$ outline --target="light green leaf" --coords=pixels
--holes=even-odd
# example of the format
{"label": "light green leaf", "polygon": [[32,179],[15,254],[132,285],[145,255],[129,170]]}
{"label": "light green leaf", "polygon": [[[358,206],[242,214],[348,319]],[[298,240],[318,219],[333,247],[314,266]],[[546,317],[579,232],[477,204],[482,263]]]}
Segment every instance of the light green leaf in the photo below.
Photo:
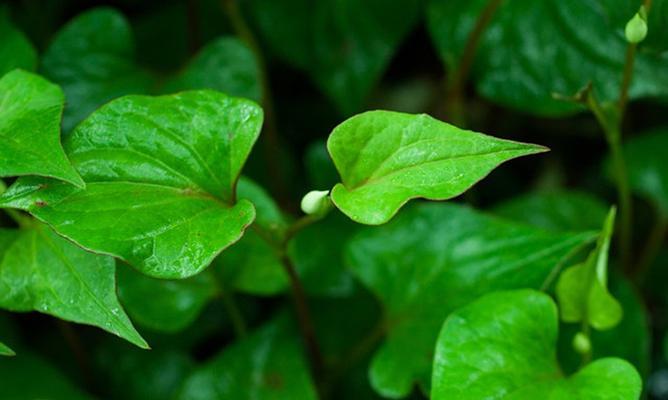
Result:
{"label": "light green leaf", "polygon": [[[637,11],[640,3],[623,0],[540,0],[503,1],[483,34],[476,50],[472,73],[477,91],[483,96],[500,104],[539,115],[556,116],[585,109],[579,105],[554,99],[552,94],[572,95],[591,81],[599,99],[605,102],[618,100],[627,44],[623,34],[626,23]],[[478,17],[489,0],[454,1],[444,0],[431,0],[427,12],[428,26],[437,50],[450,70],[456,68]],[[668,96],[668,60],[665,56],[668,45],[665,39],[667,22],[665,2],[660,0],[655,2],[650,15],[649,35],[646,41],[640,44],[635,58],[634,75],[629,91],[630,99]]]}
{"label": "light green leaf", "polygon": [[178,332],[191,325],[199,315],[204,307],[218,293],[214,277],[207,271],[186,279],[178,280],[169,280],[152,278],[138,272],[127,265],[122,264],[117,267],[118,292],[119,298],[129,314],[135,322],[154,331],[167,332]]}
{"label": "light green leaf", "polygon": [[3,356],[14,356],[15,354],[15,352],[10,348],[6,345],[1,342],[0,343],[0,355]]}
{"label": "light green leaf", "polygon": [[256,211],[248,200],[235,201],[235,185],[244,163],[259,134],[262,122],[262,110],[254,102],[230,97],[214,91],[202,90],[157,97],[127,96],[113,101],[98,110],[77,127],[65,142],[66,151],[87,185],[84,190],[50,181],[24,178],[18,181],[0,197],[0,206],[23,209],[49,224],[58,232],[85,248],[120,258],[150,276],[167,279],[184,278],[195,274],[207,267],[217,254],[240,238],[244,230],[253,220]]}
{"label": "light green leaf", "polygon": [[386,397],[402,397],[410,392],[414,382],[418,382],[424,391],[428,392],[433,348],[440,328],[446,316],[455,309],[491,291],[520,288],[539,288],[545,284],[557,264],[570,252],[592,241],[595,237],[595,233],[554,233],[483,215],[465,207],[446,203],[424,203],[409,208],[388,224],[381,227],[366,228],[350,241],[346,254],[346,263],[357,278],[375,294],[384,306],[384,318],[390,328],[384,342],[374,356],[370,371],[370,377],[373,387]]}
{"label": "light green leaf", "polygon": [[668,160],[665,154],[665,150],[668,146],[668,129],[657,129],[657,130],[634,136],[624,143],[623,152],[627,165],[630,185],[632,190],[639,195],[644,197],[656,204],[664,219],[668,219]]}
{"label": "light green leaf", "polygon": [[415,115],[386,111],[371,111],[353,117],[345,121],[334,129],[328,140],[328,150],[344,183],[335,185],[331,195],[335,205],[356,222],[375,225],[388,222],[405,203],[414,198],[425,198],[431,200],[446,200],[461,194],[487,175],[500,164],[513,158],[547,151],[545,147],[499,139],[470,131],[460,129],[424,114]]}
{"label": "light green leaf", "polygon": [[0,139],[3,143],[0,147],[0,176],[38,175],[57,178],[82,187],[83,182],[66,157],[60,142],[60,124],[64,98],[60,88],[37,75],[20,70],[14,70],[0,79]]}
{"label": "light green leaf", "polygon": [[115,266],[112,258],[88,253],[60,237],[41,224],[35,224],[19,231],[0,229],[0,236],[9,236],[15,239],[0,255],[0,308],[18,312],[37,311],[70,321],[96,326],[125,339],[141,348],[148,348],[147,344],[134,328],[118,302],[115,291]]}
{"label": "light green leaf", "polygon": [[280,58],[308,73],[313,81],[334,101],[343,114],[348,115],[360,110],[373,87],[380,78],[400,44],[419,20],[422,10],[423,0],[395,0],[390,2],[383,0],[321,0],[316,2],[309,0],[252,0],[248,7],[251,17],[255,20],[261,37]]}
{"label": "light green leaf", "polygon": [[613,207],[607,216],[596,247],[589,256],[585,262],[568,268],[562,272],[556,286],[556,294],[559,302],[562,319],[566,322],[576,322],[585,321],[594,328],[600,330],[611,329],[622,319],[622,308],[607,290],[607,274],[608,254],[610,243],[614,228],[615,211]]}
{"label": "light green leaf", "polygon": [[102,7],[82,13],[66,24],[57,34],[43,56],[41,71],[47,78],[62,86],[68,103],[63,116],[63,130],[68,133],[81,121],[98,107],[115,98],[129,94],[140,94],[147,93],[153,84],[153,79],[148,72],[143,70],[136,65],[134,59],[134,39],[129,24],[123,16],[114,9]]}
{"label": "light green leaf", "polygon": [[60,400],[93,400],[90,396],[77,387],[54,366],[41,358],[26,351],[21,351],[19,355],[10,359],[4,358],[0,359],[0,375],[2,379],[2,385],[0,385],[0,398],[16,400],[33,400],[37,399]]}
{"label": "light green leaf", "polygon": [[552,192],[532,192],[516,197],[497,206],[493,210],[494,214],[520,222],[524,222],[534,226],[553,231],[571,231],[598,230],[608,211],[606,205],[599,199],[585,192],[560,190]]}
{"label": "light green leaf", "polygon": [[563,377],[556,360],[555,351],[558,327],[557,309],[550,297],[542,293],[530,290],[491,293],[451,314],[444,323],[437,344],[434,362],[432,400],[502,399],[525,400],[544,398],[554,400],[588,399],[637,400],[641,392],[641,379],[633,367],[624,360],[613,358],[600,359],[588,365],[570,377]]}
{"label": "light green leaf", "polygon": [[291,326],[289,319],[281,317],[269,323],[249,337],[229,347],[193,373],[186,381],[178,397],[181,400],[221,400],[225,399],[288,400],[315,400],[317,396],[309,375],[307,364],[302,352],[302,347],[298,335]]}
{"label": "light green leaf", "polygon": [[246,98],[256,101],[260,101],[261,93],[258,64],[252,51],[240,40],[230,37],[224,37],[207,44],[188,65],[183,72],[168,81],[162,89],[165,93],[196,89],[212,89],[220,91],[232,96]]}
{"label": "light green leaf", "polygon": [[4,7],[0,7],[0,78],[4,75],[15,68],[19,68],[32,71],[34,70],[37,63],[37,55],[36,51],[28,39],[12,25],[8,14],[8,10]]}

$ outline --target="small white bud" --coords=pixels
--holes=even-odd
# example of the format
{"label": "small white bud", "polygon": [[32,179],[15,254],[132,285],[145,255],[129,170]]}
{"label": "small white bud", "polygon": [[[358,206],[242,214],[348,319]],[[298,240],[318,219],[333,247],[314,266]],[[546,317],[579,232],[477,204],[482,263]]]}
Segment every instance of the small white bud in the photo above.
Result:
{"label": "small white bud", "polygon": [[588,336],[582,332],[579,332],[574,336],[572,345],[576,352],[580,354],[587,354],[591,352],[592,348],[591,342]]}
{"label": "small white bud", "polygon": [[301,203],[301,208],[304,213],[310,215],[319,214],[323,214],[327,212],[331,206],[331,203],[328,195],[330,191],[322,191],[314,190],[309,192],[302,198]]}
{"label": "small white bud", "polygon": [[648,28],[646,20],[642,15],[642,10],[637,13],[630,19],[626,25],[625,30],[625,34],[626,40],[630,43],[638,43],[644,40],[647,34]]}

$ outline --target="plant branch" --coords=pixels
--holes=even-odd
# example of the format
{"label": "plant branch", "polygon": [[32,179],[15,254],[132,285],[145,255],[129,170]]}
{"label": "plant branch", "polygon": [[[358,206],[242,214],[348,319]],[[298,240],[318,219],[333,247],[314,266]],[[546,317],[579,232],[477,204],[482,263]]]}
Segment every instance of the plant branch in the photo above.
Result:
{"label": "plant branch", "polygon": [[641,253],[638,261],[631,272],[638,282],[642,282],[645,280],[648,270],[652,263],[656,258],[659,252],[668,232],[668,220],[663,215],[659,215],[657,220],[649,234],[645,242],[646,244]]}
{"label": "plant branch", "polygon": [[236,302],[234,297],[234,293],[227,289],[228,288],[223,287],[220,291],[221,298],[224,306],[230,318],[235,334],[237,338],[243,338],[247,337],[248,332],[246,323],[242,313]]}
{"label": "plant branch", "polygon": [[463,93],[464,88],[469,76],[478,46],[483,34],[503,0],[489,0],[476,20],[474,27],[467,39],[462,55],[456,68],[448,81],[446,97],[446,113],[456,124],[463,125],[464,121],[462,105]]}
{"label": "plant branch", "polygon": [[261,97],[261,101],[264,113],[264,122],[263,130],[265,134],[265,138],[263,148],[265,159],[267,163],[268,175],[274,192],[281,203],[285,203],[287,196],[280,160],[280,143],[275,115],[275,109],[274,105],[268,77],[268,70],[266,62],[255,36],[249,27],[244,18],[239,7],[237,0],[223,0],[223,7],[232,25],[234,30],[239,37],[252,51],[258,64],[260,85],[262,90]]}

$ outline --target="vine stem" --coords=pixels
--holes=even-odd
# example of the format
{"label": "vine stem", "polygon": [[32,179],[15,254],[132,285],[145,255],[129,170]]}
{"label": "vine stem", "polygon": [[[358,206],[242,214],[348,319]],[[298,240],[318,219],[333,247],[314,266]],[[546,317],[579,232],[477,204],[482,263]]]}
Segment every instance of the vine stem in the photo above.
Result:
{"label": "vine stem", "polygon": [[247,337],[248,332],[246,323],[238,305],[235,300],[234,295],[231,291],[224,287],[220,289],[220,293],[223,304],[228,314],[229,314],[233,329],[237,338],[243,338]]}
{"label": "vine stem", "polygon": [[239,37],[252,51],[258,64],[259,70],[259,77],[261,89],[261,101],[264,113],[264,125],[263,130],[266,134],[263,149],[269,175],[273,190],[280,202],[284,204],[287,197],[285,185],[283,178],[281,163],[277,155],[280,148],[280,144],[275,115],[275,109],[272,95],[269,83],[267,64],[253,32],[249,27],[244,18],[239,7],[237,0],[222,0],[223,8],[231,22],[234,30]]}
{"label": "vine stem", "polygon": [[446,97],[446,112],[455,124],[464,125],[464,114],[462,106],[463,90],[468,79],[478,46],[483,34],[503,0],[489,0],[476,20],[474,27],[468,37],[461,57],[457,66],[448,82]]}
{"label": "vine stem", "polygon": [[668,233],[668,220],[661,214],[649,234],[645,242],[645,246],[642,251],[638,261],[634,266],[632,272],[638,281],[642,282],[645,280],[648,269],[656,258]]}

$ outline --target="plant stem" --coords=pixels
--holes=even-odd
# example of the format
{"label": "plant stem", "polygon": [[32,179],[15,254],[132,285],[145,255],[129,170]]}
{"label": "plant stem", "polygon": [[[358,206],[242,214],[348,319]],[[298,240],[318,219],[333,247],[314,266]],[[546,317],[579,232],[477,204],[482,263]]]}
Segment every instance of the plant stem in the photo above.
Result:
{"label": "plant stem", "polygon": [[187,8],[188,48],[190,54],[193,55],[196,53],[200,46],[200,27],[198,9],[198,0],[187,0],[186,8]]}
{"label": "plant stem", "polygon": [[56,323],[61,334],[73,354],[86,386],[89,389],[94,388],[92,375],[90,373],[92,367],[85,350],[78,335],[69,322],[63,320],[57,319]]}
{"label": "plant stem", "polygon": [[456,68],[448,81],[446,99],[446,113],[455,124],[460,125],[464,125],[465,121],[462,102],[463,98],[463,89],[468,79],[478,46],[483,34],[503,0],[489,0],[476,20],[474,27],[467,39],[462,55]]}
{"label": "plant stem", "polygon": [[261,95],[262,97],[261,101],[264,113],[264,123],[263,132],[266,134],[263,149],[267,164],[268,174],[274,192],[281,203],[285,203],[287,196],[280,160],[280,144],[275,116],[275,109],[272,95],[269,83],[267,65],[257,41],[253,33],[246,22],[243,16],[236,0],[223,0],[223,7],[231,22],[234,30],[241,40],[251,49],[258,63],[260,85],[262,91]]}
{"label": "plant stem", "polygon": [[629,43],[627,47],[622,79],[622,83],[620,89],[619,99],[618,103],[619,117],[620,123],[623,119],[624,115],[627,103],[628,103],[628,93],[632,78],[635,60],[635,56],[637,45],[636,43]]}
{"label": "plant stem", "polygon": [[324,369],[324,361],[316,336],[313,322],[306,298],[305,292],[296,270],[290,258],[284,253],[281,258],[281,263],[289,278],[299,325],[301,335],[307,352],[315,382],[318,388],[322,380]]}
{"label": "plant stem", "polygon": [[668,221],[661,214],[649,234],[642,252],[632,271],[638,282],[643,282],[645,279],[649,268],[652,264],[659,252],[668,232]]}
{"label": "plant stem", "polygon": [[233,329],[237,338],[245,338],[248,332],[246,323],[239,307],[235,300],[234,295],[231,291],[224,287],[220,288],[221,298],[225,308],[230,317]]}

